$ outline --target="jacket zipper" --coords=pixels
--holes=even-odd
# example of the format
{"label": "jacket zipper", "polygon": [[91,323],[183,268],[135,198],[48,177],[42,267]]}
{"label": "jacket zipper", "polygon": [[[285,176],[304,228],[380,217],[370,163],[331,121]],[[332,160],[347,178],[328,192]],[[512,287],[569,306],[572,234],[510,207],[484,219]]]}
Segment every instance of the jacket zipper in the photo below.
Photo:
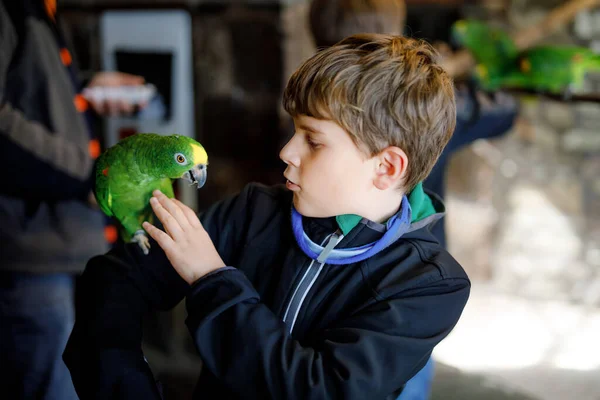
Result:
{"label": "jacket zipper", "polygon": [[308,293],[314,284],[321,272],[326,262],[327,258],[333,249],[344,237],[339,231],[337,231],[327,237],[323,243],[328,242],[316,261],[313,259],[304,274],[302,278],[296,287],[292,296],[287,306],[283,319],[288,327],[290,334],[292,333],[298,315],[304,301]]}

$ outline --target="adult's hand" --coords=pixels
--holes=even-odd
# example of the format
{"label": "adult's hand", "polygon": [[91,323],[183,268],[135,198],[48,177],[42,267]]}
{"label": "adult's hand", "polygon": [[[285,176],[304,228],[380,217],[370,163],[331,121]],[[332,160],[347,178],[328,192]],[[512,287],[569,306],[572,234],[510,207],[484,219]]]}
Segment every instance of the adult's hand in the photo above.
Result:
{"label": "adult's hand", "polygon": [[[145,81],[144,77],[121,72],[108,71],[95,74],[86,88],[100,87],[135,86],[143,85]],[[122,114],[130,114],[134,111],[135,105],[123,100],[112,100],[98,101],[90,100],[89,102],[91,106],[97,114],[114,116]],[[142,104],[138,107],[143,108],[146,104]]]}

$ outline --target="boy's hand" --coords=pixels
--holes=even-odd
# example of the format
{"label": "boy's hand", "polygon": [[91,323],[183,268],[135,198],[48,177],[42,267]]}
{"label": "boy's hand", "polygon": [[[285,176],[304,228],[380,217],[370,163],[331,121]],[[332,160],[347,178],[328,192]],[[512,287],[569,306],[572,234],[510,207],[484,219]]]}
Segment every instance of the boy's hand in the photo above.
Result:
{"label": "boy's hand", "polygon": [[153,210],[165,228],[166,233],[148,222],[143,222],[143,227],[154,240],[158,243],[177,272],[188,284],[192,284],[208,273],[225,266],[208,234],[192,209],[175,199],[170,199],[156,189],[150,201]]}

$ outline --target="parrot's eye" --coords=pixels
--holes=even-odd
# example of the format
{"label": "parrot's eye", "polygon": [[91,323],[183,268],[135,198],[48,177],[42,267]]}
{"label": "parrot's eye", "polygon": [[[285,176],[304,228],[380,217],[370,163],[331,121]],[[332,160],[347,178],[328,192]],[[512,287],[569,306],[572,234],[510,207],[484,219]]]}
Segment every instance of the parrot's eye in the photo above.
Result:
{"label": "parrot's eye", "polygon": [[178,154],[175,154],[175,159],[178,164],[182,164],[182,165],[186,163],[186,159],[184,155],[180,153],[176,153]]}

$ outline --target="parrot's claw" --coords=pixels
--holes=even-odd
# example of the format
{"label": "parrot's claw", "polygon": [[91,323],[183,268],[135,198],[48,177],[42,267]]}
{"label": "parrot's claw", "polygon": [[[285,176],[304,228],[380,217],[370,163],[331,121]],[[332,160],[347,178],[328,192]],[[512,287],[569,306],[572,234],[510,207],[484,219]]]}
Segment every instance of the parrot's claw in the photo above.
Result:
{"label": "parrot's claw", "polygon": [[145,255],[149,254],[150,247],[150,243],[146,233],[142,230],[138,230],[134,235],[131,241],[132,242],[137,243]]}

